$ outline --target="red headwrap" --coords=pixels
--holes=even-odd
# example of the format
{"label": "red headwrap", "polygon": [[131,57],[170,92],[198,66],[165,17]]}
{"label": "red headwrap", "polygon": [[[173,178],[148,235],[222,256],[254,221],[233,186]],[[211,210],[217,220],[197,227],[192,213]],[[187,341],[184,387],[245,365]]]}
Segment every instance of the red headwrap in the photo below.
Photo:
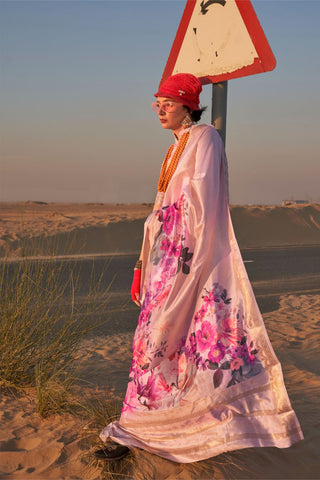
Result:
{"label": "red headwrap", "polygon": [[200,110],[199,101],[199,95],[202,90],[202,86],[198,78],[191,74],[185,73],[178,73],[166,79],[164,83],[160,86],[158,91],[155,95],[155,97],[166,97],[171,98],[177,100],[187,106],[192,110]]}

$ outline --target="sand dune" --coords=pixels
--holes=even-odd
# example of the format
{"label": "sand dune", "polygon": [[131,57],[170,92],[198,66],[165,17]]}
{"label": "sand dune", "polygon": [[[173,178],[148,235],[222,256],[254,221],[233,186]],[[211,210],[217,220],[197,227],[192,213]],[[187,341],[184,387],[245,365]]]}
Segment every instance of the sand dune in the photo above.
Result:
{"label": "sand dune", "polygon": [[[141,244],[144,220],[153,208],[150,204],[63,204],[36,202],[27,202],[23,203],[0,203],[0,256],[17,257],[24,255],[50,255],[131,252],[139,251]],[[320,204],[272,206],[231,206],[231,213],[235,231],[240,247],[258,247],[305,244],[320,244]]]}
{"label": "sand dune", "polygon": [[[111,251],[135,251],[141,239],[141,225],[151,210],[151,206],[147,204],[128,205],[124,204],[72,204],[36,202],[22,202],[20,203],[0,203],[0,256],[18,257],[24,255],[80,254],[91,253],[107,253]],[[134,247],[128,241],[129,234],[133,239]]]}
{"label": "sand dune", "polygon": [[284,245],[294,245],[303,244],[307,245],[320,243],[320,204],[312,204],[304,205],[272,206],[235,206],[231,207],[231,212],[233,223],[237,238],[240,247],[262,247]]}

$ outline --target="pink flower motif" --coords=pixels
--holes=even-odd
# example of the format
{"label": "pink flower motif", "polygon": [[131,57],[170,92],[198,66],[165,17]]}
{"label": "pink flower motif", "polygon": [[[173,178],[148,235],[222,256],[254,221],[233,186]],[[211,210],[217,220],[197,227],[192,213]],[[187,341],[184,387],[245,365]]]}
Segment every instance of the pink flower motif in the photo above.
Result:
{"label": "pink flower motif", "polygon": [[138,321],[138,325],[142,325],[140,324],[145,323],[150,319],[151,314],[150,303],[146,308],[142,309],[140,314],[139,317]]}
{"label": "pink flower motif", "polygon": [[154,282],[153,287],[154,290],[157,291],[161,290],[163,286],[163,283],[160,281],[156,281],[158,282]]}
{"label": "pink flower motif", "polygon": [[255,354],[255,353],[257,353],[256,349],[252,354],[251,351],[250,352],[246,343],[241,344],[243,345],[239,344],[237,346],[233,346],[230,350],[231,355],[234,359],[239,358],[239,357],[243,359],[246,364],[252,365],[256,363],[257,362],[257,358]]}
{"label": "pink flower motif", "polygon": [[205,350],[211,346],[211,345],[216,343],[217,339],[217,332],[216,327],[211,324],[210,322],[206,321],[204,321],[201,325],[201,329],[196,332],[196,338],[198,349],[201,352]]}
{"label": "pink flower motif", "polygon": [[160,246],[160,250],[165,252],[166,254],[170,249],[171,245],[170,241],[168,237],[164,237],[166,238],[162,239]]}
{"label": "pink flower motif", "polygon": [[208,354],[208,359],[212,362],[218,362],[222,360],[224,358],[225,354],[225,347],[221,342],[217,342],[216,344],[212,346]]}
{"label": "pink flower motif", "polygon": [[241,323],[237,319],[233,317],[234,318],[226,318],[219,322],[218,329],[219,334],[219,338],[227,341],[223,343],[235,345],[239,342],[243,336],[243,329]]}
{"label": "pink flower motif", "polygon": [[169,236],[172,231],[174,226],[178,224],[180,215],[180,213],[175,203],[167,208],[163,209],[163,214],[162,218],[163,222],[163,231]]}
{"label": "pink flower motif", "polygon": [[133,353],[132,362],[133,366],[140,368],[148,364],[149,361],[147,356],[145,352],[146,352],[147,348],[146,347],[146,343],[144,338],[140,338],[133,342]]}
{"label": "pink flower motif", "polygon": [[239,357],[246,359],[246,356],[247,358],[249,352],[248,351],[246,343],[242,344],[243,345],[239,344],[235,345],[229,351],[234,359],[237,358],[241,358]]}
{"label": "pink flower motif", "polygon": [[236,358],[231,361],[231,365],[230,365],[232,370],[239,370],[244,364],[243,360],[240,358]]}
{"label": "pink flower motif", "polygon": [[215,292],[209,292],[208,295],[204,296],[204,298],[203,299],[206,304],[213,305],[219,301],[219,297],[218,297],[213,293]]}
{"label": "pink flower motif", "polygon": [[201,357],[197,357],[195,362],[197,369],[205,371],[206,369],[207,371],[207,364],[206,359],[200,356]]}
{"label": "pink flower motif", "polygon": [[208,305],[206,304],[204,305],[202,305],[202,306],[198,312],[196,314],[194,318],[195,320],[195,322],[201,321],[207,312],[208,308]]}
{"label": "pink flower motif", "polygon": [[172,387],[167,384],[164,378],[160,373],[156,374],[152,372],[148,378],[146,385],[139,384],[138,387],[137,392],[141,399],[140,401],[146,405],[149,409],[156,408],[153,404],[171,391]]}
{"label": "pink flower motif", "polygon": [[188,345],[186,342],[185,351],[186,358],[193,358],[196,352],[197,347],[196,343],[195,334],[193,333],[189,336],[189,340]]}
{"label": "pink flower motif", "polygon": [[165,237],[161,242],[160,249],[163,253],[164,255],[162,258],[162,263],[165,262],[167,267],[167,262],[172,263],[174,259],[174,257],[179,257],[180,255],[182,246],[176,241],[171,242],[169,238]]}
{"label": "pink flower motif", "polygon": [[176,243],[172,243],[168,251],[168,255],[171,256],[177,257],[180,256],[181,250],[181,243],[180,245]]}
{"label": "pink flower motif", "polygon": [[248,354],[246,358],[245,359],[247,364],[253,365],[254,364],[257,362],[257,357],[255,355],[248,352]]}

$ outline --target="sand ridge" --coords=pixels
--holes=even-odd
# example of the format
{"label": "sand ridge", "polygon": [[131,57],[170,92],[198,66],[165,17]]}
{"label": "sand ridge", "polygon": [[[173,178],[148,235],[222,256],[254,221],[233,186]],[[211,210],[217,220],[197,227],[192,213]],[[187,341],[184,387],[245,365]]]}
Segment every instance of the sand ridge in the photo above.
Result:
{"label": "sand ridge", "polygon": [[[153,207],[147,204],[106,204],[92,203],[86,204],[31,202],[4,203],[0,203],[0,256],[18,257],[27,253],[42,254],[64,254],[81,252],[86,253],[100,253],[116,247],[117,239],[112,240],[115,236],[110,225],[120,227],[124,225],[131,227],[132,222],[138,221],[143,222]],[[107,240],[104,234],[107,230]],[[124,232],[124,228],[120,228],[121,232]]]}
{"label": "sand ridge", "polygon": [[[0,203],[0,257],[15,257],[41,255],[94,254],[129,252],[134,254],[140,250],[142,239],[144,221],[152,210],[152,204],[78,204],[31,202],[21,202],[19,203]],[[308,204],[304,205],[274,206],[231,206],[231,215],[237,239],[241,248],[250,247],[261,247],[285,245],[301,245],[320,244],[320,204]]]}

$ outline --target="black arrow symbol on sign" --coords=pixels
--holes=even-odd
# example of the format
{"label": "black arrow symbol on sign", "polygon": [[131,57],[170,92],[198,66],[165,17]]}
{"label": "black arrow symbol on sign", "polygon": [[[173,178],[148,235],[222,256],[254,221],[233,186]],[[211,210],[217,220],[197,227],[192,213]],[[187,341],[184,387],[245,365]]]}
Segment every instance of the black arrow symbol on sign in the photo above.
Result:
{"label": "black arrow symbol on sign", "polygon": [[201,12],[204,16],[208,11],[208,7],[213,4],[219,4],[223,6],[225,6],[226,2],[226,0],[207,0],[205,3],[205,0],[202,0],[201,5],[200,3],[201,8]]}

